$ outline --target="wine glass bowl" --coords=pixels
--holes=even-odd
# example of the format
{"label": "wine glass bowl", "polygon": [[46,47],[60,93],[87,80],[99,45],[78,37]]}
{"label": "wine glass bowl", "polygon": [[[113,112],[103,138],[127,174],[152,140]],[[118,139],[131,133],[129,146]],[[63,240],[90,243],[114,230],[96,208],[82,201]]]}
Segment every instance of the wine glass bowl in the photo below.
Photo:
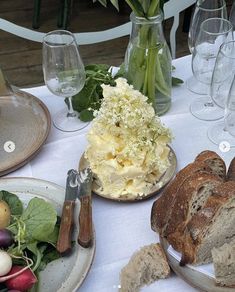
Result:
{"label": "wine glass bowl", "polygon": [[[199,35],[201,23],[207,19],[212,18],[221,18],[226,19],[228,18],[227,13],[226,2],[223,0],[197,0],[195,7],[194,12],[191,19],[188,37],[188,46],[191,53],[193,53],[197,36]],[[191,91],[197,94],[201,94],[206,95],[207,93],[207,86],[205,86],[196,79],[194,75],[189,78],[186,81],[187,88]]]}
{"label": "wine glass bowl", "polygon": [[79,120],[78,113],[73,110],[71,97],[76,94],[79,93],[84,86],[86,77],[83,63],[79,53],[77,44],[74,36],[71,32],[63,30],[57,30],[47,33],[43,40],[43,71],[45,83],[50,91],[55,95],[65,98],[68,108],[67,112],[65,109],[55,115],[53,121],[55,127],[63,131],[76,131],[85,127],[89,123],[84,123]]}
{"label": "wine glass bowl", "polygon": [[[195,77],[198,81],[206,87],[207,93],[209,95],[210,93],[210,86],[213,72],[217,55],[221,45],[226,41],[232,39],[232,24],[228,20],[220,18],[210,18],[202,22],[199,34],[195,43],[195,47],[193,52],[192,61],[192,70]],[[203,120],[215,120],[220,118],[223,116],[223,112],[220,108],[216,107],[212,100],[210,96],[206,96],[207,97],[202,97],[195,100],[191,103],[190,108],[191,113],[196,117]]]}
{"label": "wine glass bowl", "polygon": [[190,24],[188,39],[188,46],[191,53],[192,53],[195,45],[195,42],[200,30],[200,26],[203,21],[210,18],[221,18],[228,19],[226,4],[224,0],[217,0],[219,1],[211,0],[198,0],[196,3],[193,15]]}
{"label": "wine glass bowl", "polygon": [[225,109],[225,119],[224,117],[225,123],[225,129],[229,134],[233,136],[232,138],[233,142],[230,143],[230,146],[235,146],[235,87],[235,80],[232,84],[232,85],[228,98]]}
{"label": "wine glass bowl", "polygon": [[201,26],[201,29],[195,44],[195,49],[193,53],[192,62],[192,69],[193,73],[197,80],[203,83],[208,84],[208,88],[211,81],[212,74],[215,63],[215,60],[221,44],[226,40],[228,33],[232,30],[231,25],[229,21],[218,18],[211,18],[204,21]]}
{"label": "wine glass bowl", "polygon": [[207,133],[209,138],[214,144],[218,145],[222,142],[226,141],[231,147],[235,147],[235,83],[234,79],[235,69],[235,41],[230,41],[222,44],[218,53],[215,64],[210,88],[210,95],[213,101],[220,107],[224,109],[224,120],[213,125],[209,128]]}

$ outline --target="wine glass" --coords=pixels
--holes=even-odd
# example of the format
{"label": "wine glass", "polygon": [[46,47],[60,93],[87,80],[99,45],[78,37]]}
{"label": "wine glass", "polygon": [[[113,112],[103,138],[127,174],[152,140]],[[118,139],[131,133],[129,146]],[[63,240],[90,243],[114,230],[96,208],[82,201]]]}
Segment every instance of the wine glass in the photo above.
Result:
{"label": "wine glass", "polygon": [[54,126],[61,131],[70,132],[76,131],[86,127],[89,123],[82,122],[79,118],[78,113],[73,110],[72,103],[72,96],[80,92],[85,83],[85,71],[83,63],[79,53],[77,44],[74,36],[71,32],[64,30],[55,30],[46,34],[43,39],[43,71],[45,83],[50,91],[54,94],[65,98],[65,103],[67,104],[68,110],[64,109],[56,114],[53,119]]}
{"label": "wine glass", "polygon": [[218,145],[223,142],[229,143],[231,148],[235,146],[235,129],[235,83],[234,79],[235,69],[235,41],[229,41],[221,45],[219,52],[217,56],[212,78],[210,90],[210,95],[214,102],[221,108],[225,109],[224,113],[224,120],[213,125],[209,128],[207,133],[210,140],[214,143]]}
{"label": "wine glass", "polygon": [[229,18],[229,19],[235,29],[235,2],[233,1],[232,7],[230,11]]}
{"label": "wine glass", "polygon": [[[195,77],[198,81],[204,84],[207,88],[207,94],[209,94],[210,85],[213,71],[217,55],[221,44],[226,41],[232,39],[232,24],[228,20],[220,18],[209,18],[202,23],[199,34],[196,40],[192,58],[192,70]],[[220,108],[215,105],[209,95],[207,96],[202,96],[191,103],[190,108],[191,113],[196,117],[203,120],[215,120],[220,118],[223,116],[223,112]]]}
{"label": "wine glass", "polygon": [[[200,30],[201,23],[205,20],[209,18],[222,18],[227,19],[227,11],[226,4],[225,0],[198,0],[196,3],[195,7],[194,12],[191,19],[188,38],[188,46],[191,53],[192,54],[194,49],[195,43]],[[207,94],[207,86],[202,83],[200,83],[193,75],[187,79],[186,82],[187,88],[191,91],[197,94]]]}

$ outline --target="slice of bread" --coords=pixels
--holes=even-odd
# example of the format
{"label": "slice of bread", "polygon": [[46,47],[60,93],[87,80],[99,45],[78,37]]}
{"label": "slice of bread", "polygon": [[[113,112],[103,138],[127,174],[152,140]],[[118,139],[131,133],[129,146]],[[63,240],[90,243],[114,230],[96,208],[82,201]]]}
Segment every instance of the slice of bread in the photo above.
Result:
{"label": "slice of bread", "polygon": [[211,174],[198,172],[192,175],[184,182],[178,191],[177,196],[175,200],[172,208],[171,217],[168,222],[167,226],[165,230],[165,235],[168,241],[172,246],[176,250],[180,251],[182,249],[182,245],[184,241],[184,231],[187,224],[190,220],[204,205],[209,197],[213,194],[213,190],[222,183],[222,180],[217,176]]}
{"label": "slice of bread", "polygon": [[120,277],[120,285],[121,287],[119,291],[124,292],[138,292],[142,286],[148,285],[159,279],[162,279],[168,277],[170,273],[170,268],[167,261],[165,254],[160,244],[156,243],[157,244],[153,244],[146,246],[142,247],[140,250],[133,254],[130,260],[126,266],[121,270]]}
{"label": "slice of bread", "polygon": [[196,163],[192,163],[188,165],[181,170],[177,173],[174,179],[164,190],[161,196],[154,203],[152,207],[151,214],[151,226],[153,230],[159,232],[161,236],[165,236],[165,231],[168,222],[171,216],[172,211],[172,207],[177,196],[178,191],[182,185],[189,177],[195,173],[201,172],[205,172],[209,173],[210,171],[207,165],[201,162]]}
{"label": "slice of bread", "polygon": [[184,239],[184,244],[182,250],[182,254],[181,265],[189,263],[198,265],[211,262],[212,260],[211,250],[215,247],[219,247],[226,243],[229,243],[233,237],[235,237],[235,181],[230,181],[220,184],[214,191],[213,196],[209,197],[204,207],[195,214],[188,223],[185,230]]}
{"label": "slice of bread", "polygon": [[194,162],[188,165],[178,172],[174,179],[164,190],[160,198],[153,203],[151,214],[151,226],[154,231],[158,232],[162,236],[166,236],[166,232],[168,222],[172,216],[173,206],[175,205],[175,201],[179,190],[186,180],[190,178],[194,174],[200,172],[206,173],[210,173],[218,176],[225,180],[226,174],[226,167],[224,162],[220,156],[214,152],[208,150],[200,153],[196,158]]}
{"label": "slice of bread", "polygon": [[218,248],[213,248],[212,251],[212,256],[216,281],[217,284],[222,286],[235,287],[235,237],[230,243],[226,243],[222,246]]}

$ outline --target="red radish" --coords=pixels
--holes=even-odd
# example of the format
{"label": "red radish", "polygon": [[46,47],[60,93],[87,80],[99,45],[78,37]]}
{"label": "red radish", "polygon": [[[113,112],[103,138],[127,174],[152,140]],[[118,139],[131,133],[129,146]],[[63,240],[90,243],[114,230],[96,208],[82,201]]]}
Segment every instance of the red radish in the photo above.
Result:
{"label": "red radish", "polygon": [[[33,272],[28,268],[26,270],[12,278],[6,281],[5,284],[6,285],[8,289],[13,290],[25,291],[32,288],[33,286],[37,281],[37,279]],[[22,266],[13,266],[11,270],[8,274],[7,276],[13,275],[14,274],[20,271],[25,268]]]}

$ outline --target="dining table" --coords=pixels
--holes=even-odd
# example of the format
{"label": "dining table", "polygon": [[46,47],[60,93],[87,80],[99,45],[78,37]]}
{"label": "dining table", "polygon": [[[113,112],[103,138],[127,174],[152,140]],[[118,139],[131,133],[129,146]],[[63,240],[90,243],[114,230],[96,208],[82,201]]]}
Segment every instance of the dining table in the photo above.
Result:
{"label": "dining table", "polygon": [[[90,270],[79,289],[82,292],[114,292],[119,290],[120,286],[119,276],[122,269],[127,264],[134,253],[144,246],[159,242],[159,235],[151,229],[150,218],[152,205],[162,193],[160,192],[147,199],[133,202],[120,202],[106,199],[94,194],[92,196],[93,223],[95,232],[96,252]],[[178,171],[194,160],[201,151],[210,150],[217,152],[224,160],[227,166],[235,155],[235,148],[222,148],[212,143],[207,136],[208,127],[217,121],[205,121],[195,118],[190,112],[189,107],[191,102],[200,96],[189,91],[184,83],[172,88],[172,102],[170,110],[159,119],[172,130],[173,139],[170,145],[176,154]],[[78,132],[62,132],[52,126],[48,137],[40,151],[35,157],[22,167],[4,176],[5,177],[27,177],[40,179],[52,182],[64,187],[66,183],[66,174],[69,169],[78,167],[80,159],[86,148],[87,144],[86,136],[91,126],[92,121],[88,126]],[[155,282],[149,286],[143,287],[142,291],[180,292],[185,291],[189,292],[198,291],[172,272],[170,277]],[[65,106],[64,99],[52,94],[45,85],[36,87],[22,89],[40,99],[48,108],[52,118],[54,114]],[[192,74],[191,67],[191,54],[174,60],[173,59],[174,70],[173,75],[185,81]]]}

